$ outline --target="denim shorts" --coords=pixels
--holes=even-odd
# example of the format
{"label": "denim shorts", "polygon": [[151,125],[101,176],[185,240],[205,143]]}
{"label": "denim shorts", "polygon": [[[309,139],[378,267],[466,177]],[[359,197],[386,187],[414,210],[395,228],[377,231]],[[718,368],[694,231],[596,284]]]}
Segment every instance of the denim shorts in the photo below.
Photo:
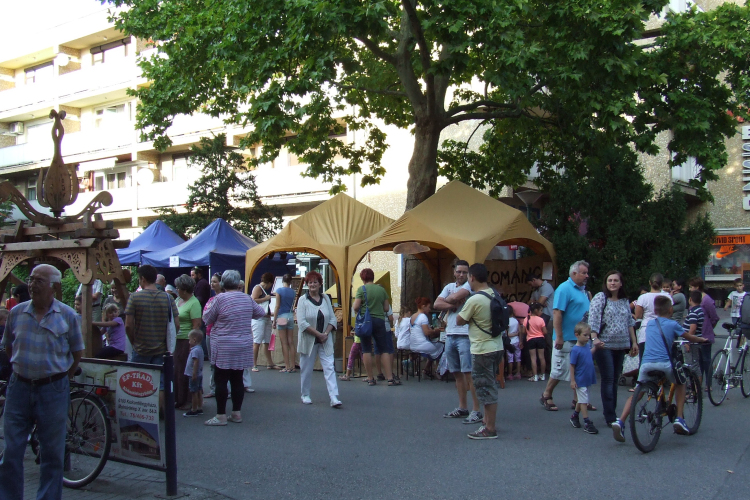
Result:
{"label": "denim shorts", "polygon": [[203,392],[203,375],[196,377],[195,381],[192,377],[189,377],[189,392],[194,393]]}
{"label": "denim shorts", "polygon": [[[285,313],[279,314],[276,320],[276,326],[277,330],[293,330],[294,326],[294,317],[293,313],[289,312],[290,313]],[[284,325],[279,324],[278,320],[284,318],[288,322]]]}
{"label": "denim shorts", "polygon": [[[141,355],[133,351],[131,355],[130,362],[136,363],[140,363],[156,365],[162,368],[164,360],[163,355],[147,356],[149,355]],[[160,382],[159,389],[164,391],[164,382],[163,371],[160,376]]]}
{"label": "denim shorts", "polygon": [[374,345],[374,352],[376,355],[383,354],[393,354],[394,352],[392,332],[385,329],[385,322],[383,319],[372,317],[372,337],[360,337],[362,350],[363,353],[371,353],[373,350],[373,343]]}
{"label": "denim shorts", "polygon": [[468,335],[447,335],[445,348],[445,352],[447,357],[448,370],[453,373],[472,373],[472,356],[470,350],[471,345]]}

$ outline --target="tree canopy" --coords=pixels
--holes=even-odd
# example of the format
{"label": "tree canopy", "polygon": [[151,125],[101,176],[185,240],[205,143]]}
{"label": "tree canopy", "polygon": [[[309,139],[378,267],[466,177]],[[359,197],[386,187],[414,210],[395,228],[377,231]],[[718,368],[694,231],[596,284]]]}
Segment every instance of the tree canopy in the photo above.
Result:
{"label": "tree canopy", "polygon": [[[339,0],[222,0],[113,0],[114,4],[128,8],[115,15],[117,28],[158,45],[160,53],[142,64],[144,75],[152,83],[133,92],[140,100],[137,123],[158,148],[170,144],[165,132],[176,114],[200,112],[225,117],[229,122],[253,127],[241,145],[263,145],[259,163],[273,159],[283,145],[309,165],[305,174],[334,183],[333,191],[344,189],[340,177],[358,172],[362,185],[378,183],[386,171],[380,162],[386,145],[381,123],[411,128],[416,140],[409,166],[407,210],[434,193],[438,173],[496,192],[503,185],[519,185],[534,164],[543,180],[558,175],[560,166],[585,178],[588,158],[602,144],[633,147],[639,152],[656,153],[656,135],[669,130],[673,165],[693,156],[703,168],[693,183],[703,197],[710,197],[704,186],[727,161],[723,138],[735,133],[736,116],[747,116],[750,58],[750,8],[727,3],[712,11],[668,15],[658,31],[647,32],[648,19],[662,15],[668,0],[373,0],[358,2]],[[438,162],[440,133],[451,125],[475,119],[488,126],[481,150],[468,153],[464,144],[447,141]],[[344,128],[362,131],[363,140],[351,145],[341,138]]]}
{"label": "tree canopy", "polygon": [[189,167],[201,169],[201,177],[189,187],[189,195],[186,205],[187,213],[179,213],[172,208],[159,210],[161,220],[176,232],[186,237],[191,237],[203,230],[217,218],[222,218],[233,226],[236,230],[257,241],[262,241],[276,234],[282,226],[281,209],[263,204],[257,193],[257,188],[253,174],[249,170],[244,157],[226,146],[226,134],[220,134],[210,138],[201,138],[200,143],[191,148],[192,153],[188,160]]}

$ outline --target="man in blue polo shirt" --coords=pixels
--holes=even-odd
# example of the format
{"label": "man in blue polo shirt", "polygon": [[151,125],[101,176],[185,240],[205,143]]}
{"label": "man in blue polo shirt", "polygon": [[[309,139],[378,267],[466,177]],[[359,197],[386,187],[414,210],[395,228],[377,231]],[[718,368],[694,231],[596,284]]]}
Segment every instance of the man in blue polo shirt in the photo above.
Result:
{"label": "man in blue polo shirt", "polygon": [[[584,287],[588,277],[589,264],[584,261],[577,261],[571,265],[569,272],[569,279],[563,283],[555,290],[553,306],[553,326],[554,330],[553,339],[554,344],[552,353],[551,370],[549,381],[540,400],[541,404],[549,411],[557,411],[558,407],[554,404],[552,396],[555,387],[561,381],[570,382],[570,352],[576,341],[574,330],[575,325],[583,319],[584,314],[588,311],[590,302]],[[590,405],[589,410],[594,409]]]}

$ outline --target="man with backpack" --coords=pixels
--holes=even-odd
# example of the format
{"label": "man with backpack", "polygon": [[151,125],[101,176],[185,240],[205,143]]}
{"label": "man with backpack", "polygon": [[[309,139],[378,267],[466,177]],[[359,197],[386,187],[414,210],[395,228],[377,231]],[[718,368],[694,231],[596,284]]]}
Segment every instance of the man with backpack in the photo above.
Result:
{"label": "man with backpack", "polygon": [[507,307],[497,292],[488,286],[488,271],[484,264],[476,263],[469,267],[468,281],[473,293],[459,313],[456,320],[457,325],[468,325],[472,363],[472,379],[479,401],[484,407],[483,425],[476,431],[467,435],[472,440],[497,439],[496,420],[498,393],[498,385],[496,375],[504,356],[503,337],[502,330],[508,327],[509,315]]}

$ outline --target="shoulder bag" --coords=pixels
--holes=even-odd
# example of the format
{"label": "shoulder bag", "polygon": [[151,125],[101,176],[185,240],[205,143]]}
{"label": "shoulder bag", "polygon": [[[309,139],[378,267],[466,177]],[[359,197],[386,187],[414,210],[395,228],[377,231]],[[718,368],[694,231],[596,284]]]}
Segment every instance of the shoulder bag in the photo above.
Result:
{"label": "shoulder bag", "polygon": [[667,342],[658,318],[654,318],[659,329],[663,342],[668,354],[674,378],[677,384],[684,385],[688,379],[684,369],[684,364],[682,361],[682,354],[678,347],[673,344],[670,349],[670,347]]}
{"label": "shoulder bag", "polygon": [[175,349],[176,345],[176,330],[175,323],[173,319],[174,316],[172,306],[172,302],[171,298],[168,293],[164,292],[168,300],[168,310],[167,333],[167,348],[169,352],[173,353]]}
{"label": "shoulder bag", "polygon": [[363,292],[363,307],[361,307],[355,319],[355,334],[359,337],[372,337],[372,321],[367,302],[367,293],[366,288],[363,284],[362,288]]}

